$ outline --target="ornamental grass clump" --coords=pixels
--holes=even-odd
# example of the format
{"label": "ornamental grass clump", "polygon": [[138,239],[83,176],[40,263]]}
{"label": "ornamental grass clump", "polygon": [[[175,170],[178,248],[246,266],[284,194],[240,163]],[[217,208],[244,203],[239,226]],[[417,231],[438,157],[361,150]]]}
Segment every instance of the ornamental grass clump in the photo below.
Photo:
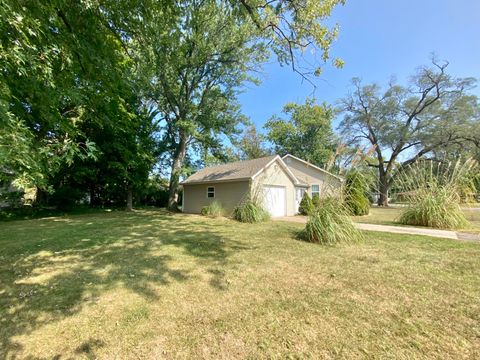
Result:
{"label": "ornamental grass clump", "polygon": [[320,204],[310,216],[304,230],[300,233],[300,237],[305,241],[327,245],[331,245],[339,243],[354,243],[360,241],[363,237],[362,233],[356,228],[349,215],[348,211],[339,197],[333,197],[320,198]]}
{"label": "ornamental grass clump", "polygon": [[234,209],[233,216],[234,219],[240,222],[249,223],[256,223],[266,221],[270,219],[270,215],[266,209],[262,206],[260,202],[251,199],[247,199]]}
{"label": "ornamental grass clump", "polygon": [[202,208],[201,213],[202,215],[212,217],[219,217],[224,216],[225,212],[224,208],[223,207],[219,201],[213,200],[209,205]]}
{"label": "ornamental grass clump", "polygon": [[460,207],[461,197],[466,187],[473,186],[469,181],[471,172],[478,169],[476,162],[470,159],[464,162],[458,161],[454,163],[442,163],[426,161],[409,166],[399,177],[398,187],[409,204],[400,216],[399,222],[408,225],[413,225],[444,229],[456,229],[468,227],[468,223]]}

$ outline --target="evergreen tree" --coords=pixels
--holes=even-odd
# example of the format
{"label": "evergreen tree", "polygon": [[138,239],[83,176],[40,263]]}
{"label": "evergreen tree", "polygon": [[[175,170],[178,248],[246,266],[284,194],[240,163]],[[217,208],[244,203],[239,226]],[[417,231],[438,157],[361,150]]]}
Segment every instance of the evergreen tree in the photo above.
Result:
{"label": "evergreen tree", "polygon": [[299,206],[299,213],[302,215],[309,215],[313,212],[314,208],[311,197],[309,195],[307,192],[305,192]]}
{"label": "evergreen tree", "polygon": [[345,204],[351,215],[359,216],[362,215],[368,215],[370,207],[368,196],[369,182],[367,177],[360,172],[356,170],[352,170],[347,173],[346,180],[344,189],[345,195]]}

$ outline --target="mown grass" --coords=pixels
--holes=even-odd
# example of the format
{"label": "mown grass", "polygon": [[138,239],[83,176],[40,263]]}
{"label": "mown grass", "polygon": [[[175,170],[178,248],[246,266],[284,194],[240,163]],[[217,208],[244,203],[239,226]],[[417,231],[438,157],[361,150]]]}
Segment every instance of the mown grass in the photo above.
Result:
{"label": "mown grass", "polygon": [[[388,225],[406,226],[398,223],[403,207],[390,207],[371,207],[369,215],[363,216],[357,216],[351,217],[355,222]],[[480,210],[465,208],[463,211],[465,218],[469,221],[469,225],[464,229],[460,229],[460,231],[463,231],[476,233],[480,233]]]}
{"label": "mown grass", "polygon": [[132,213],[103,213],[0,223],[0,358],[62,359],[67,358],[204,358],[208,359],[229,358],[478,358],[480,354],[480,245],[476,243],[392,234],[366,233],[366,239],[360,244],[326,247],[295,240],[295,235],[303,225],[283,222],[252,224],[151,210],[144,210]]}

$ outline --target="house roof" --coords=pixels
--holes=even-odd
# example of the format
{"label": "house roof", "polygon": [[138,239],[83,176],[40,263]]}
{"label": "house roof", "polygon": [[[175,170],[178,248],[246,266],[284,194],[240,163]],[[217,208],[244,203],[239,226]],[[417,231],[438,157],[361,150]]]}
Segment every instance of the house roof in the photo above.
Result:
{"label": "house roof", "polygon": [[290,154],[288,154],[284,156],[283,155],[282,160],[284,160],[289,157],[290,158],[294,159],[304,164],[309,167],[313,168],[321,172],[337,179],[343,182],[344,180],[342,177],[338,176],[327,171],[304,160]]}
{"label": "house roof", "polygon": [[245,180],[249,180],[253,178],[272,162],[277,158],[280,160],[282,159],[277,155],[270,156],[256,159],[235,162],[214,166],[204,168],[193,174],[181,183],[184,184],[189,184],[224,181]]}
{"label": "house roof", "polygon": [[291,157],[333,177],[343,180],[343,179],[331,173],[292,155],[287,155],[281,158],[278,154],[265,157],[249,160],[240,161],[214,166],[207,167],[196,172],[186,179],[180,184],[196,184],[233,181],[243,181],[252,180],[271,164],[276,160],[291,179],[295,185],[307,187],[308,185],[298,180],[287,165],[282,161],[287,157]]}

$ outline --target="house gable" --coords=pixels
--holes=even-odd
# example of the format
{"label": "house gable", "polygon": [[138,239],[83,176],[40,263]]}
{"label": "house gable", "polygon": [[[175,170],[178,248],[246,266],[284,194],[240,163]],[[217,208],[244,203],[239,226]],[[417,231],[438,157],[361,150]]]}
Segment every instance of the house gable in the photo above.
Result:
{"label": "house gable", "polygon": [[277,171],[282,171],[284,172],[286,176],[288,176],[293,184],[298,184],[299,182],[298,180],[287,165],[285,164],[280,156],[277,156],[273,159],[265,166],[252,176],[252,180],[254,180],[258,177],[267,172],[271,175],[272,173],[272,166]]}
{"label": "house gable", "polygon": [[337,188],[341,186],[343,180],[339,177],[303,160],[291,155],[285,155],[282,160],[300,182],[309,185],[309,194],[312,195],[311,190],[312,185],[319,185],[319,188]]}
{"label": "house gable", "polygon": [[295,194],[295,187],[299,182],[288,167],[284,163],[280,157],[277,157],[257,174],[253,177],[251,193],[253,197],[262,197],[263,193],[265,187],[280,187],[285,189],[285,206],[287,215],[293,215],[296,213]]}

